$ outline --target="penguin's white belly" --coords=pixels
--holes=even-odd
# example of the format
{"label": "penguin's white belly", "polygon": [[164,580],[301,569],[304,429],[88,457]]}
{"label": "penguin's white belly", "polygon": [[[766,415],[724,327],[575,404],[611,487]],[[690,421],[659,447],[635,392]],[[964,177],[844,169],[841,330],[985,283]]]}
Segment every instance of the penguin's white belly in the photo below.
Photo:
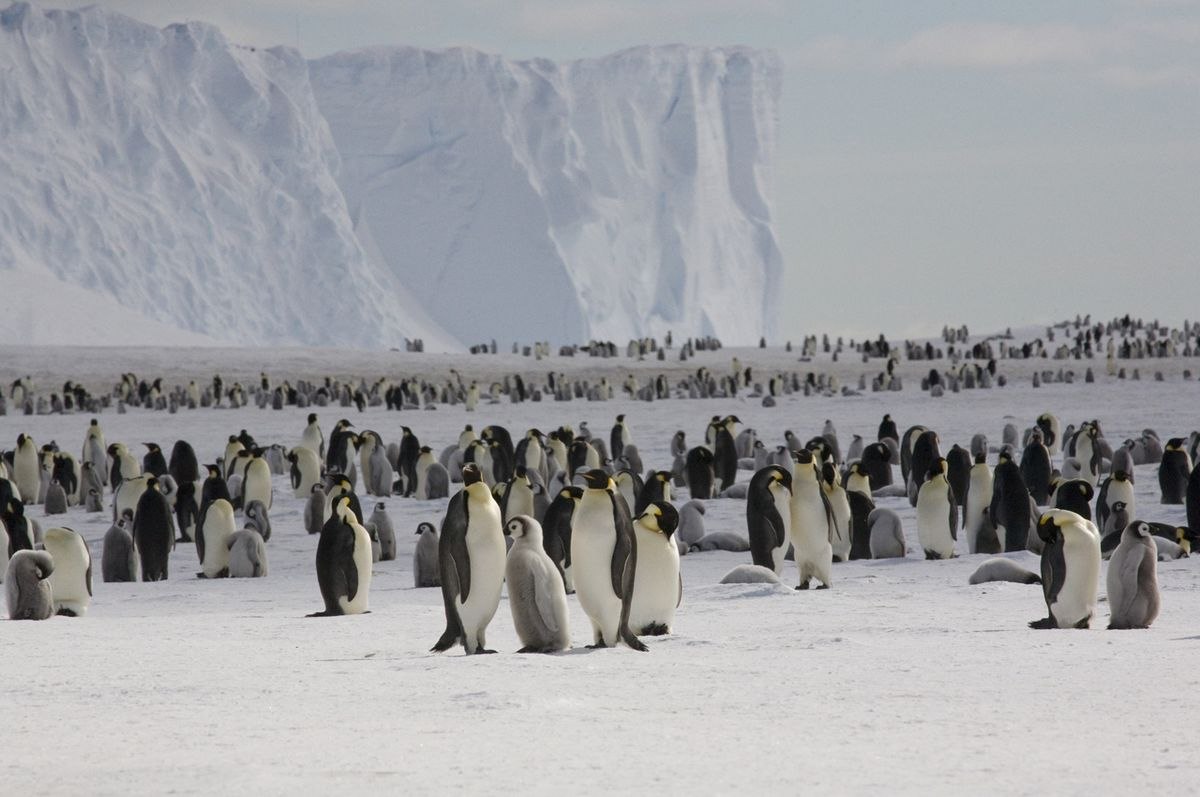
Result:
{"label": "penguin's white belly", "polygon": [[470,560],[471,580],[469,595],[465,603],[457,599],[460,618],[464,632],[471,639],[492,620],[499,604],[504,578],[507,551],[500,528],[499,518],[497,512],[495,533],[485,534],[477,530],[467,532],[467,549]]}
{"label": "penguin's white belly", "polygon": [[1100,556],[1098,539],[1084,538],[1080,535],[1072,535],[1065,539],[1063,555],[1066,566],[1066,577],[1055,602],[1049,609],[1060,628],[1071,628],[1081,620],[1094,616],[1096,607]]}
{"label": "penguin's white belly", "polygon": [[813,485],[808,495],[797,493],[799,500],[793,499],[791,506],[792,532],[796,563],[802,582],[814,576],[824,584],[829,584],[832,556],[832,547],[829,541],[828,520],[818,492],[819,488]]}
{"label": "penguin's white belly", "polygon": [[227,543],[232,532],[222,524],[217,524],[208,519],[203,530],[205,546],[205,555],[202,564],[202,572],[209,578],[215,578],[229,566],[229,554]]}
{"label": "penguin's white belly", "polygon": [[931,490],[925,490],[918,496],[917,513],[918,536],[920,545],[924,551],[932,551],[945,559],[954,556],[954,540],[950,532],[949,520],[950,506],[944,495],[936,492],[930,495]]}
{"label": "penguin's white belly", "polygon": [[581,522],[572,535],[571,550],[574,587],[581,606],[590,619],[594,628],[601,632],[605,644],[614,645],[616,641],[622,603],[613,590],[611,575],[611,562],[617,537],[609,521],[609,530],[589,530]]}
{"label": "penguin's white belly", "polygon": [[370,537],[366,530],[361,524],[353,523],[354,535],[354,546],[353,559],[358,578],[356,595],[351,599],[341,595],[338,600],[340,608],[347,614],[356,614],[368,611],[369,605],[369,592],[372,572],[371,570],[373,557]]}
{"label": "penguin's white belly", "polygon": [[845,562],[848,558],[851,545],[850,534],[851,515],[848,500],[843,491],[829,496],[836,528],[831,527],[829,531],[831,539],[832,553]]}
{"label": "penguin's white belly", "polygon": [[784,527],[783,543],[772,549],[772,556],[773,568],[777,575],[782,575],[785,564],[785,556],[792,544],[790,498],[780,490],[774,496],[774,504]]}
{"label": "penguin's white belly", "polygon": [[984,514],[990,505],[992,497],[992,479],[981,475],[977,478],[972,476],[967,496],[965,527],[969,553],[976,553],[978,536],[984,524]]}
{"label": "penguin's white belly", "polygon": [[13,480],[20,494],[20,498],[27,503],[34,503],[40,486],[40,477],[37,453],[27,454],[19,450],[14,457]]}
{"label": "penguin's white belly", "polygon": [[90,603],[90,596],[87,590],[87,572],[89,560],[87,552],[81,540],[77,540],[66,551],[54,550],[50,552],[54,560],[54,570],[48,578],[56,614],[61,609],[68,609],[80,617],[85,614]]}
{"label": "penguin's white belly", "polygon": [[660,534],[648,533],[637,528],[638,557],[631,602],[629,624],[636,635],[647,625],[655,624],[672,625],[674,614],[679,598],[679,565],[678,547],[674,541]]}

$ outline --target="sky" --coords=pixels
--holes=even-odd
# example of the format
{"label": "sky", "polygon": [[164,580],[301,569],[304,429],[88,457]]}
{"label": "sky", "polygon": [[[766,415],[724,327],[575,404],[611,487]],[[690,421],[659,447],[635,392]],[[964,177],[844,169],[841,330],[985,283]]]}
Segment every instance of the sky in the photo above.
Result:
{"label": "sky", "polygon": [[811,332],[922,334],[962,322],[979,332],[1091,313],[1100,319],[1127,312],[1176,323],[1199,316],[1200,294],[1200,0],[1007,0],[1003,3],[924,0],[801,1],[765,0],[437,0],[102,0],[99,4],[158,25],[194,18],[216,23],[234,42],[296,45],[308,58],[375,44],[401,44],[434,48],[465,45],[515,58],[590,58],[642,43],[741,44],[776,50],[784,62],[774,206],[786,271],[781,333],[788,338]]}

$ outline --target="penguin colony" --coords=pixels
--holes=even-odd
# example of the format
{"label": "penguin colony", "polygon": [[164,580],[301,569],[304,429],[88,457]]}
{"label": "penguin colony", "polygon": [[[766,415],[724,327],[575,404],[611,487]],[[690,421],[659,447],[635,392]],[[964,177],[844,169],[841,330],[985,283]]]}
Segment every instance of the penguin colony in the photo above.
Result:
{"label": "penguin colony", "polygon": [[[1087,627],[1095,619],[1101,557],[1112,557],[1106,580],[1113,629],[1147,627],[1160,611],[1155,565],[1163,550],[1188,555],[1195,528],[1142,520],[1129,489],[1131,466],[1158,462],[1163,504],[1181,503],[1200,517],[1200,477],[1195,476],[1197,433],[1162,442],[1151,429],[1113,449],[1094,418],[1063,428],[1049,412],[1031,420],[1025,435],[996,448],[976,439],[944,452],[935,430],[915,425],[900,436],[887,416],[873,444],[857,435],[843,458],[832,422],[806,442],[789,432],[774,449],[732,415],[712,418],[699,445],[687,446],[684,431],[671,442],[672,461],[647,472],[639,456],[634,415],[618,415],[607,441],[585,429],[526,430],[517,440],[502,426],[468,427],[440,456],[405,426],[395,443],[342,419],[325,435],[314,412],[293,446],[260,444],[244,430],[228,438],[219,461],[202,467],[188,442],[178,441],[168,460],[158,445],[107,444],[97,418],[87,425],[80,457],[20,435],[0,466],[6,594],[10,617],[84,616],[92,595],[91,552],[81,536],[65,525],[42,530],[24,513],[31,494],[48,515],[111,510],[112,525],[104,537],[101,573],[104,581],[169,579],[168,555],[181,542],[196,546],[198,577],[266,577],[272,503],[285,497],[304,502],[305,531],[316,536],[315,581],[324,607],[312,617],[368,612],[372,563],[395,559],[395,539],[384,501],[365,517],[359,495],[452,500],[444,516],[422,524],[414,571],[416,585],[442,588],[447,625],[434,650],[461,644],[468,653],[488,652],[485,635],[507,585],[509,606],[524,652],[556,652],[572,645],[565,606],[573,593],[592,625],[591,646],[647,649],[640,637],[671,633],[684,592],[678,557],[707,549],[745,551],[747,560],[781,577],[794,559],[796,589],[832,587],[837,561],[908,556],[898,515],[873,504],[890,486],[897,465],[909,500],[917,509],[916,536],[926,559],[1030,549],[1041,555],[1041,577],[992,565],[987,579],[1042,583],[1045,611],[1032,627]],[[704,504],[691,489],[705,497],[746,501],[746,529],[704,530]],[[290,480],[292,497],[275,488],[270,477],[283,474]],[[744,388],[750,377],[740,367],[725,385]],[[236,391],[224,395],[234,403],[250,400]]]}

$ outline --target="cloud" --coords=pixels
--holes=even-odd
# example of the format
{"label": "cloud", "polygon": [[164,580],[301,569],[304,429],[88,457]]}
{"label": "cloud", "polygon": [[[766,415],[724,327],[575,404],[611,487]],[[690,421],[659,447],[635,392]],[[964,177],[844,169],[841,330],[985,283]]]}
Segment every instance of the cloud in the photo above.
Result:
{"label": "cloud", "polygon": [[1085,63],[1093,60],[1103,53],[1123,46],[1123,39],[1116,32],[1107,30],[1088,30],[1066,25],[1023,26],[1003,24],[949,24],[922,31],[892,49],[889,58],[898,66],[960,67],[965,68],[999,68],[1028,67],[1042,64]]}

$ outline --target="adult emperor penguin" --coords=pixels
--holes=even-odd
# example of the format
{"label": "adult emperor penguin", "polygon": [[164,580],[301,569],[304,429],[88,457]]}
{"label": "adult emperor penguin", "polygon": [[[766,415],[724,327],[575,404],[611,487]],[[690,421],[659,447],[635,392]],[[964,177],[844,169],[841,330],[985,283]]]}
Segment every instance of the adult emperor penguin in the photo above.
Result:
{"label": "adult emperor penguin", "polygon": [[822,468],[822,489],[827,499],[832,516],[830,528],[830,540],[833,551],[833,562],[847,562],[852,545],[852,513],[846,491],[838,481],[835,466],[827,461]]}
{"label": "adult emperor penguin", "polygon": [[93,418],[90,422],[85,436],[80,459],[80,463],[90,463],[100,477],[102,485],[108,484],[109,471],[107,467],[106,450],[104,435],[97,419]]}
{"label": "adult emperor penguin", "polygon": [[884,487],[889,486],[893,483],[891,464],[893,457],[891,449],[885,444],[877,442],[864,447],[863,453],[858,466],[863,473],[868,477],[870,492]]}
{"label": "adult emperor penguin", "polygon": [[798,590],[808,589],[813,576],[822,582],[818,589],[829,588],[831,581],[832,547],[830,541],[833,518],[829,503],[821,488],[813,453],[808,450],[800,450],[795,455],[796,460],[792,481],[792,496],[789,507],[791,516],[790,527],[794,550],[795,563],[799,572]]}
{"label": "adult emperor penguin", "polygon": [[523,646],[518,653],[552,653],[570,648],[570,638],[567,601],[563,581],[557,567],[544,550],[540,524],[529,515],[518,515],[506,521],[504,533],[512,538],[513,544],[507,556],[504,575],[508,586],[509,604],[517,634]]}
{"label": "adult emperor penguin", "polygon": [[675,611],[681,602],[683,585],[680,570],[680,557],[678,547],[672,536],[678,526],[679,515],[671,503],[657,502],[650,505],[633,523],[638,559],[633,581],[632,596],[629,612],[629,626],[635,633],[654,636],[670,634]]}
{"label": "adult emperor penguin", "polygon": [[[1106,528],[1114,506],[1119,503],[1123,503],[1130,519],[1136,516],[1136,504],[1134,486],[1128,474],[1124,471],[1116,471],[1102,483],[1097,497],[1095,519],[1097,527],[1101,530],[1102,538],[1107,533]],[[1114,530],[1120,532],[1123,528]]]}
{"label": "adult emperor penguin", "polygon": [[919,541],[927,559],[950,559],[956,556],[955,545],[959,523],[959,512],[956,500],[948,480],[946,459],[938,458],[931,466],[925,479],[920,485],[916,508]]}
{"label": "adult emperor penguin", "polygon": [[242,489],[242,506],[246,507],[255,501],[261,502],[266,510],[270,510],[273,503],[273,490],[270,467],[265,458],[255,453],[246,466]]}
{"label": "adult emperor penguin", "polygon": [[1101,557],[1099,532],[1093,523],[1070,511],[1050,508],[1041,516],[1036,531],[1045,544],[1041,559],[1042,585],[1049,617],[1029,623],[1031,628],[1088,628],[1095,611]]}
{"label": "adult emperor penguin", "polygon": [[287,458],[290,463],[290,476],[294,497],[299,498],[305,498],[311,494],[313,485],[321,483],[321,463],[316,453],[305,446],[297,446],[288,453]]}
{"label": "adult emperor penguin", "polygon": [[1101,450],[1099,444],[1099,429],[1095,424],[1090,422],[1082,425],[1080,431],[1075,437],[1074,457],[1079,461],[1081,470],[1079,476],[1094,487],[1098,485],[1101,460]]}
{"label": "adult emperor penguin", "polygon": [[564,486],[550,503],[545,513],[542,524],[543,532],[543,546],[562,576],[567,594],[575,593],[571,554],[571,526],[573,514],[583,494],[583,488],[576,486]]}
{"label": "adult emperor penguin", "polygon": [[1042,431],[1043,442],[1051,456],[1058,454],[1060,450],[1061,438],[1059,419],[1051,413],[1047,412],[1040,415],[1036,421],[1036,426]]}
{"label": "adult emperor penguin", "polygon": [[625,445],[631,442],[631,436],[623,414],[616,415],[616,420],[610,434],[610,457],[615,460],[622,456]]}
{"label": "adult emperor penguin", "polygon": [[208,507],[205,513],[202,527],[197,530],[195,541],[201,569],[197,577],[210,579],[227,577],[229,568],[229,538],[237,531],[232,504],[224,499],[216,499]]}
{"label": "adult emperor penguin", "polygon": [[1030,496],[1017,465],[1013,461],[1009,452],[1006,448],[999,454],[999,461],[993,473],[993,492],[989,512],[989,517],[1004,551],[1008,552],[1026,549],[1031,519]]}
{"label": "adult emperor penguin", "polygon": [[168,471],[181,487],[186,483],[193,483],[201,480],[201,473],[197,457],[193,448],[189,442],[181,439],[174,443],[168,465]]}
{"label": "adult emperor penguin", "polygon": [[128,450],[124,444],[119,442],[109,445],[107,451],[111,464],[109,483],[114,493],[118,490],[122,481],[136,478],[142,475],[140,465],[137,460]]}
{"label": "adult emperor penguin", "polygon": [[1111,615],[1108,629],[1148,628],[1157,617],[1161,605],[1157,578],[1157,548],[1148,523],[1141,521],[1130,522],[1121,535],[1120,542],[1112,555],[1106,577],[1107,595]]}
{"label": "adult emperor penguin", "polygon": [[978,541],[980,533],[985,524],[990,525],[989,511],[992,498],[993,482],[992,469],[986,464],[986,453],[977,454],[969,474],[969,486],[965,497],[964,528],[969,554],[978,553]]}
{"label": "adult emperor penguin", "polygon": [[371,581],[372,545],[368,532],[358,521],[348,496],[343,495],[336,500],[331,516],[322,529],[317,548],[315,561],[318,581],[325,607],[323,611],[307,615],[311,618],[366,613],[369,609],[369,590]]}
{"label": "adult emperor penguin", "polygon": [[53,556],[54,570],[49,579],[56,614],[74,617],[85,615],[92,595],[92,561],[90,551],[83,537],[73,530],[65,527],[55,527],[46,530],[44,537],[44,549]]}
{"label": "adult emperor penguin", "polygon": [[689,451],[686,458],[686,479],[691,499],[708,499],[713,497],[714,489],[714,481],[713,454],[707,447],[697,446]]}
{"label": "adult emperor penguin", "polygon": [[439,543],[437,530],[432,523],[423,522],[418,525],[416,533],[419,537],[413,556],[413,566],[414,584],[415,588],[437,587],[441,585],[438,556]]}
{"label": "adult emperor penguin", "polygon": [[1161,500],[1163,504],[1184,504],[1188,480],[1192,469],[1189,455],[1186,449],[1186,440],[1182,438],[1170,438],[1164,449],[1158,472],[1159,483],[1161,492]]}
{"label": "adult emperor penguin", "polygon": [[168,579],[168,557],[174,542],[173,519],[167,499],[157,488],[157,480],[149,476],[146,488],[138,500],[133,523],[133,539],[140,558],[140,567],[143,581],[159,581]]}
{"label": "adult emperor penguin", "polygon": [[1051,471],[1051,461],[1049,449],[1044,443],[1041,428],[1035,428],[1031,434],[1029,441],[1023,450],[1019,468],[1027,489],[1038,506],[1046,506],[1049,502]]}
{"label": "adult emperor penguin", "polygon": [[439,568],[447,627],[432,649],[440,653],[460,641],[468,655],[493,652],[486,649],[485,632],[497,609],[503,585],[506,551],[500,510],[477,465],[471,463],[463,468],[463,488],[450,501],[439,535]]}
{"label": "adult emperor penguin", "polygon": [[[736,426],[741,420],[735,415],[729,415],[722,419],[715,432],[715,436],[713,452],[713,466],[714,476],[719,485],[716,489],[723,490],[733,485],[736,479],[737,467],[737,454],[734,433]],[[693,497],[705,497],[693,495]]]}
{"label": "adult emperor penguin", "polygon": [[782,467],[771,465],[757,471],[751,480],[747,495],[746,515],[748,535],[753,564],[771,569],[778,575],[782,575],[786,555],[791,545],[791,512],[790,508],[792,475]]}
{"label": "adult emperor penguin", "polygon": [[10,620],[46,620],[55,614],[51,587],[48,580],[54,570],[52,555],[45,551],[22,550],[17,552],[8,563],[4,580],[7,606]]}
{"label": "adult emperor penguin", "polygon": [[571,552],[575,589],[581,606],[590,619],[593,629],[594,647],[612,647],[619,639],[636,650],[643,651],[647,648],[632,632],[628,624],[630,604],[637,564],[636,540],[628,507],[608,474],[601,469],[592,469],[584,473],[585,489],[572,517]]}
{"label": "adult emperor penguin", "polygon": [[325,439],[318,423],[318,417],[316,413],[310,413],[307,418],[307,425],[302,433],[299,445],[308,448],[323,461],[325,454]]}
{"label": "adult emperor penguin", "polygon": [[33,503],[37,502],[40,485],[40,458],[33,438],[24,434],[19,434],[16,443],[16,448],[13,455],[11,480],[15,485],[22,501],[26,503]]}
{"label": "adult emperor penguin", "polygon": [[915,437],[913,443],[907,487],[910,505],[916,507],[920,489],[924,481],[932,472],[932,465],[942,458],[939,445],[940,441],[937,433],[927,429]]}

